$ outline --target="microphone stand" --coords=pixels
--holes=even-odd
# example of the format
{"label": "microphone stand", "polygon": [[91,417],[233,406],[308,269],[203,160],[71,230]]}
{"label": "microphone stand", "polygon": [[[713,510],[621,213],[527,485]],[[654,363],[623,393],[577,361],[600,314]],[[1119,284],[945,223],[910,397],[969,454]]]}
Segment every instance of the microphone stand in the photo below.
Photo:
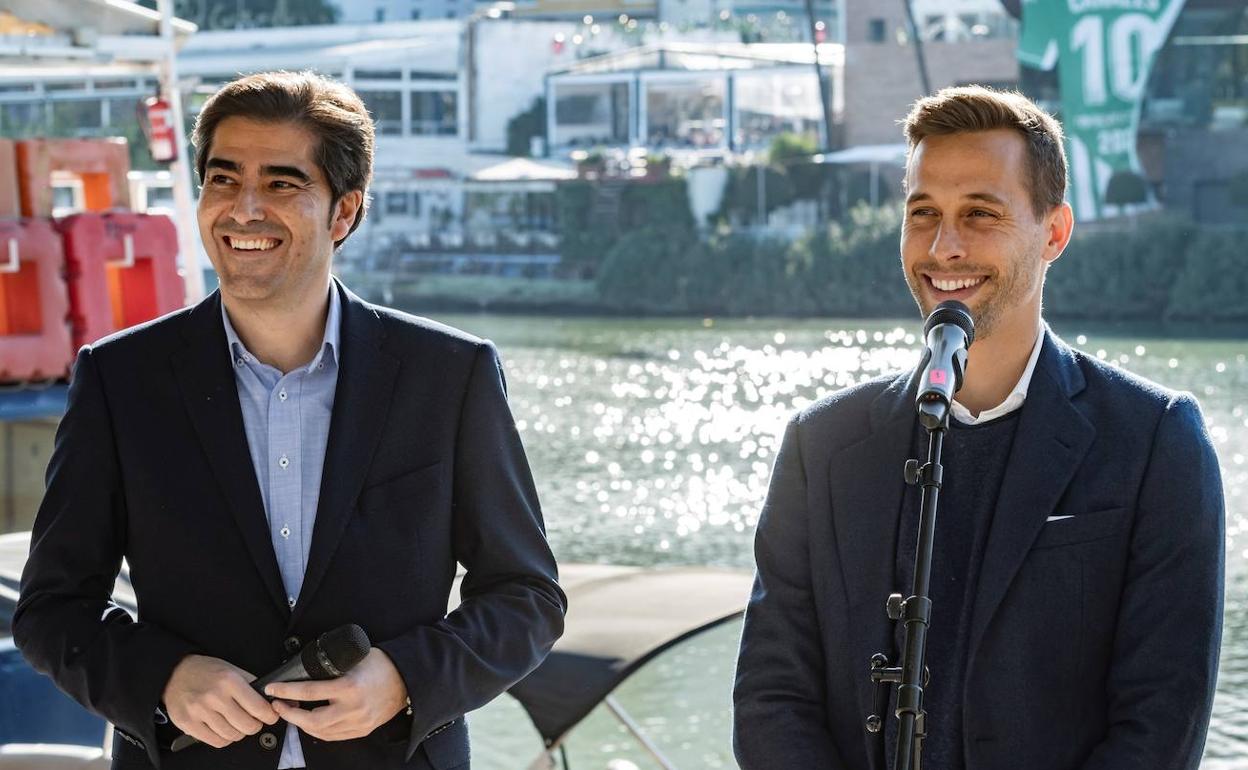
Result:
{"label": "microphone stand", "polygon": [[905,642],[900,666],[893,666],[885,653],[872,655],[870,677],[875,686],[874,710],[865,723],[869,733],[879,733],[883,727],[882,716],[888,706],[889,684],[897,687],[896,715],[899,720],[895,770],[921,770],[922,745],[926,734],[926,714],[922,705],[924,688],[930,679],[930,673],[925,664],[927,633],[931,618],[930,577],[937,506],[943,475],[941,454],[949,418],[947,404],[923,403],[919,404],[920,421],[929,432],[928,460],[923,466],[915,459],[907,460],[904,472],[906,484],[922,486],[921,507],[912,594],[908,599],[895,592],[887,598],[886,611],[890,619],[905,624]]}

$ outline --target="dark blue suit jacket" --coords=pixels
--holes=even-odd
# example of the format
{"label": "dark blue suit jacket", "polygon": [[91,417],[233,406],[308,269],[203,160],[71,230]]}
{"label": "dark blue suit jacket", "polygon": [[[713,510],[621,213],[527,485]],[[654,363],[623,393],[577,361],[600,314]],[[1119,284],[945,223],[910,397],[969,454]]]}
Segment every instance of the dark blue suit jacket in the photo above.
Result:
{"label": "dark blue suit jacket", "polygon": [[[310,555],[299,602],[293,612],[287,605],[248,448],[217,293],[197,305],[82,349],[76,362],[66,414],[61,422],[13,623],[15,641],[29,660],[76,700],[118,726],[114,768],[276,768],[279,751],[255,735],[218,751],[203,745],[174,754],[159,749],[153,715],[174,665],[189,652],[217,656],[258,675],[273,669],[299,644],[343,623],[358,623],[393,660],[408,687],[413,714],[401,714],[366,738],[346,742],[301,741],[309,766],[317,768],[467,768],[469,743],[463,713],[483,705],[538,665],[561,632],[565,605],[521,442],[508,409],[499,361],[492,345],[435,323],[367,304],[338,285],[342,298],[340,369]],[[124,556],[138,601],[139,622],[109,608],[109,593]],[[446,615],[457,560],[466,568],[460,609]],[[267,729],[281,741],[285,725]]]}
{"label": "dark blue suit jacket", "polygon": [[[968,669],[963,686],[965,763],[970,770],[1120,770],[1197,768],[1201,756],[1215,687],[1222,616],[1225,514],[1217,462],[1195,402],[1074,351],[1048,332],[1018,424],[974,599]],[[863,723],[874,707],[867,663],[874,652],[894,653],[894,624],[884,616],[885,597],[894,590],[908,596],[910,587],[896,585],[894,571],[904,463],[912,445],[914,374],[868,382],[833,395],[798,413],[787,429],[756,535],[757,578],[746,615],[735,689],[734,750],[744,770],[884,769],[883,737],[867,733]]]}

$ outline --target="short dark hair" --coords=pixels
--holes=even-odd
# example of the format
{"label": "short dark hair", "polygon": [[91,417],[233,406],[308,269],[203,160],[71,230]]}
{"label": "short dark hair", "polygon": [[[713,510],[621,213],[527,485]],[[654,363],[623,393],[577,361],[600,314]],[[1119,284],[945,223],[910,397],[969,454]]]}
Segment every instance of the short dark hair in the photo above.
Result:
{"label": "short dark hair", "polygon": [[1032,208],[1038,220],[1064,200],[1067,186],[1067,163],[1063,143],[1063,131],[1059,122],[1025,96],[1016,92],[1000,91],[976,85],[947,88],[917,101],[903,122],[908,148],[907,167],[919,142],[928,135],[947,135],[1007,128],[1019,132],[1027,143],[1026,163]]}
{"label": "short dark hair", "polygon": [[333,207],[348,191],[359,190],[365,196],[347,235],[334,243],[336,249],[355,231],[365,216],[368,186],[371,181],[375,143],[374,123],[360,97],[347,86],[312,72],[277,71],[252,74],[229,82],[207,100],[197,118],[192,136],[196,151],[196,169],[202,184],[214,132],[222,120],[231,117],[243,117],[260,121],[295,124],[309,130],[319,140],[312,156],[329,184]]}

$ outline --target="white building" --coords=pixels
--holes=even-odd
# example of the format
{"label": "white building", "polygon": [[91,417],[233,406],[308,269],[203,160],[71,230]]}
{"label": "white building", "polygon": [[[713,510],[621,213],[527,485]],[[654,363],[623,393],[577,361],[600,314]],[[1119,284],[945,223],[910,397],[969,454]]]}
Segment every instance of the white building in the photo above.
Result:
{"label": "white building", "polygon": [[[475,178],[479,171],[498,166],[507,147],[507,123],[545,93],[544,74],[551,69],[569,66],[588,53],[623,49],[636,43],[640,34],[626,24],[505,20],[485,18],[313,26],[199,33],[184,48],[178,59],[184,78],[193,82],[192,113],[221,85],[243,73],[277,69],[311,69],[347,83],[362,96],[378,127],[371,209],[364,227],[347,243],[347,254],[387,249],[400,239],[416,248],[463,248],[479,228],[464,226],[486,215],[468,209],[488,198],[472,194],[499,187],[497,173],[484,181]],[[507,203],[535,212],[519,218],[543,234],[554,226],[543,212],[550,206],[543,198]],[[517,179],[529,194],[551,196],[554,181],[567,171],[557,165],[540,173],[541,179]]]}
{"label": "white building", "polygon": [[[822,103],[813,66],[813,49],[809,44],[657,43],[585,60],[547,77],[547,131],[552,155],[560,156],[579,150],[638,148],[692,158],[765,150],[780,133],[808,135],[819,145],[823,119]],[[841,45],[825,44],[818,47],[834,123],[841,123],[844,57]]]}

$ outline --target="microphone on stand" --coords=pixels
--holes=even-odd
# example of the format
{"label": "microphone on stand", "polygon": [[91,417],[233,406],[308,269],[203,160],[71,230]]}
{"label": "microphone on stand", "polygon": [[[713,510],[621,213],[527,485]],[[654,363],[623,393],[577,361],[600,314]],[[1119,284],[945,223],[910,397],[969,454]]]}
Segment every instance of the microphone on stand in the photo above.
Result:
{"label": "microphone on stand", "polygon": [[[264,686],[276,682],[284,682],[334,679],[346,674],[364,658],[371,648],[371,642],[362,628],[354,624],[348,624],[326,632],[304,648],[300,654],[292,657],[270,672],[251,683],[252,688],[264,696]],[[170,750],[177,752],[201,742],[192,736],[184,734],[173,741]]]}
{"label": "microphone on stand", "polygon": [[948,300],[939,304],[929,316],[924,327],[926,344],[916,404],[920,423],[930,431],[945,423],[954,394],[961,388],[967,360],[967,352],[974,338],[974,323],[967,305],[955,300]]}

